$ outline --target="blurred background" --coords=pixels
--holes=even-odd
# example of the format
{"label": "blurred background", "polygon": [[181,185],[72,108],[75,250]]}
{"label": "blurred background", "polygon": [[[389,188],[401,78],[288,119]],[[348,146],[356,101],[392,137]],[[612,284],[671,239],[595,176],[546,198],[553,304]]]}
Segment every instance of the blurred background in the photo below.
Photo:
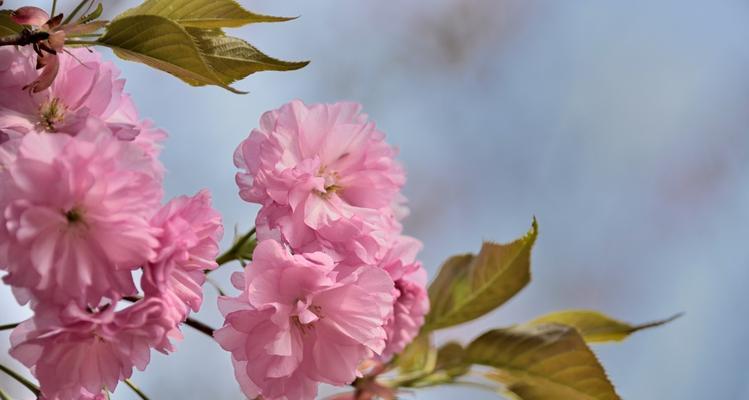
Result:
{"label": "blurred background", "polygon": [[[399,149],[410,178],[405,189],[412,211],[405,230],[425,242],[421,258],[432,274],[449,254],[478,250],[482,240],[510,241],[526,231],[534,214],[540,222],[540,235],[533,254],[533,282],[503,308],[464,327],[440,333],[439,340],[468,340],[487,329],[507,325],[563,308],[595,308],[626,321],[645,322],[684,311],[687,315],[665,327],[638,333],[622,344],[594,347],[623,399],[749,399],[749,345],[747,285],[749,281],[749,34],[749,2],[737,0],[702,1],[626,1],[432,0],[401,2],[240,0],[246,7],[263,13],[301,17],[289,23],[257,25],[233,31],[272,56],[292,60],[309,59],[313,62],[300,72],[256,74],[236,86],[251,93],[241,97],[217,88],[191,88],[176,79],[141,65],[116,60],[142,114],[170,132],[162,158],[169,171],[165,184],[170,197],[209,187],[226,223],[225,245],[230,241],[234,224],[246,231],[258,208],[239,200],[234,182],[233,150],[256,124],[261,113],[297,97],[309,102],[358,101]],[[186,338],[169,358],[156,353],[146,373],[136,373],[133,378],[152,399],[241,399],[228,355],[204,335],[185,329]],[[421,399],[494,399],[492,394],[473,389],[452,387],[419,391],[403,397]],[[3,285],[0,289],[0,323],[14,322],[28,316]],[[205,306],[197,318],[219,327],[215,290],[207,286]],[[0,375],[0,383],[17,399],[29,398],[26,392]],[[105,3],[109,16],[138,2],[114,0]],[[0,361],[20,367],[7,357],[8,333],[0,332]],[[237,266],[226,266],[215,276],[224,283]],[[114,399],[135,398],[123,385]],[[6,8],[41,3],[8,0]],[[61,0],[62,10],[70,10],[77,1]]]}

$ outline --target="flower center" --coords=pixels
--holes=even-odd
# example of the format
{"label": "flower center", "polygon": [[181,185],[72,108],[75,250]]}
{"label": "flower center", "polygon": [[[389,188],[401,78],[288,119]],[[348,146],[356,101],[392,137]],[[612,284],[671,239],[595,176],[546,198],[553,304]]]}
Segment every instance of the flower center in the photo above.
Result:
{"label": "flower center", "polygon": [[324,318],[321,307],[313,304],[306,307],[302,306],[301,301],[298,301],[297,307],[301,306],[305,308],[298,311],[297,315],[293,315],[291,318],[292,324],[296,326],[300,330],[303,335],[315,328],[313,323],[323,318]]}
{"label": "flower center", "polygon": [[83,221],[83,214],[81,210],[77,208],[73,208],[73,209],[66,211],[64,214],[69,224],[74,225]]}
{"label": "flower center", "polygon": [[64,121],[66,109],[65,105],[59,99],[55,97],[50,100],[44,102],[40,107],[40,124],[45,131],[50,132],[56,132],[57,127]]}
{"label": "flower center", "polygon": [[318,172],[318,176],[324,178],[324,192],[319,193],[322,197],[326,197],[331,195],[342,190],[344,188],[337,183],[340,179],[340,175],[334,171],[328,171],[326,167],[322,166]]}

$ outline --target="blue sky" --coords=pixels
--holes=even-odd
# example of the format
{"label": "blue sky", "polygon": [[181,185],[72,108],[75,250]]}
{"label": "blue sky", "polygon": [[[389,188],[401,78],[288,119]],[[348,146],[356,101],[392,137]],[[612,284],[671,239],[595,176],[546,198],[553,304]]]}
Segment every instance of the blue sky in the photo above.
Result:
{"label": "blue sky", "polygon": [[[749,4],[742,1],[600,1],[443,0],[403,2],[277,1],[240,1],[250,9],[278,15],[300,15],[300,19],[282,24],[249,26],[232,32],[278,58],[313,60],[305,70],[288,73],[260,73],[236,85],[252,93],[241,97],[216,88],[190,88],[174,78],[139,65],[116,60],[143,115],[171,133],[162,157],[169,171],[165,183],[170,196],[210,188],[230,232],[235,222],[247,229],[257,208],[237,198],[231,153],[256,124],[260,113],[298,97],[307,102],[358,101],[398,148],[410,176],[406,189],[412,211],[405,229],[426,244],[421,257],[431,273],[450,254],[477,250],[482,240],[509,241],[526,231],[534,214],[540,221],[540,236],[533,254],[533,282],[502,309],[466,326],[439,334],[440,340],[469,338],[481,330],[527,320],[539,314],[569,307],[598,309],[630,322],[644,322],[684,311],[686,315],[669,326],[636,334],[626,343],[595,347],[622,397],[630,399],[749,399],[749,373],[746,368],[749,306],[744,285],[749,281],[749,77],[749,23]],[[147,372],[133,377],[154,398],[240,398],[227,354],[205,337],[189,332],[175,355],[155,357]],[[416,399],[494,398],[476,390],[451,388],[416,392]],[[16,307],[6,287],[0,288],[0,323],[22,318],[27,312]],[[209,287],[201,319],[219,325],[214,294]],[[7,349],[7,334],[0,332],[0,349]],[[123,9],[133,1],[113,1],[113,7]],[[216,275],[225,281],[232,267]],[[133,398],[124,389],[115,398]]]}

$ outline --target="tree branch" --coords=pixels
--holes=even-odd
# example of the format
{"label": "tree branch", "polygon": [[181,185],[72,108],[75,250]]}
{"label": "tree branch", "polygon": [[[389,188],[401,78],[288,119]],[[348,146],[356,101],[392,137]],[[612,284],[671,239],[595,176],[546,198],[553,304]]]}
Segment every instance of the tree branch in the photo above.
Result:
{"label": "tree branch", "polygon": [[21,323],[14,323],[10,324],[0,325],[0,331],[8,330],[13,329],[19,325]]}
{"label": "tree branch", "polygon": [[49,33],[40,31],[38,32],[33,32],[26,29],[21,32],[21,33],[13,35],[8,36],[0,37],[0,46],[5,46],[12,45],[23,46],[28,45],[39,42],[45,40],[49,38]]}
{"label": "tree branch", "polygon": [[[187,318],[183,323],[188,326],[201,332],[207,335],[212,338],[214,333],[215,329],[202,322],[191,318]],[[121,299],[129,302],[134,303],[142,299],[141,297],[135,296],[126,296]]]}

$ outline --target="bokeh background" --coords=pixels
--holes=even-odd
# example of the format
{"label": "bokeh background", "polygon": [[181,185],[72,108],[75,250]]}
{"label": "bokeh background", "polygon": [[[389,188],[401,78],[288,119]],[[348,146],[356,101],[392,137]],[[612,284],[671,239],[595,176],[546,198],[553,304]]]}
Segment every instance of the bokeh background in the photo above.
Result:
{"label": "bokeh background", "polygon": [[[749,399],[747,284],[749,280],[749,6],[745,0],[687,1],[623,1],[431,0],[401,2],[241,0],[247,8],[276,15],[301,15],[295,22],[254,26],[232,31],[272,55],[287,59],[310,59],[313,63],[299,72],[258,74],[236,85],[252,93],[241,97],[216,88],[190,88],[176,79],[137,64],[116,60],[142,113],[172,134],[162,155],[169,172],[165,183],[170,196],[210,188],[227,226],[226,244],[230,240],[234,223],[247,230],[258,208],[237,198],[231,156],[235,147],[256,124],[261,113],[297,97],[309,102],[358,101],[398,147],[410,177],[405,190],[412,210],[405,230],[425,242],[421,258],[432,274],[448,255],[477,250],[483,239],[510,241],[527,230],[534,214],[540,221],[540,236],[533,253],[533,282],[505,307],[464,327],[439,334],[439,340],[468,340],[483,330],[526,320],[542,313],[572,307],[596,308],[627,321],[644,322],[684,311],[687,315],[665,327],[639,333],[623,344],[595,347],[623,399]],[[136,373],[134,380],[154,399],[241,399],[232,375],[229,355],[204,336],[186,329],[186,338],[169,358],[156,354],[146,373]],[[404,397],[417,399],[496,398],[477,389],[453,388],[423,390]],[[20,320],[30,312],[17,306],[7,287],[0,287],[0,324]],[[205,306],[197,317],[217,327],[221,323],[214,290],[207,288]],[[29,397],[21,388],[0,375],[0,384],[19,400]],[[17,366],[7,355],[8,334],[0,332],[0,361]],[[105,3],[109,16],[136,3],[116,0]],[[229,265],[215,276],[223,282],[236,267]],[[135,398],[123,385],[114,399]],[[60,0],[63,10],[72,10],[73,0]],[[10,0],[4,6],[13,8],[29,3]]]}

